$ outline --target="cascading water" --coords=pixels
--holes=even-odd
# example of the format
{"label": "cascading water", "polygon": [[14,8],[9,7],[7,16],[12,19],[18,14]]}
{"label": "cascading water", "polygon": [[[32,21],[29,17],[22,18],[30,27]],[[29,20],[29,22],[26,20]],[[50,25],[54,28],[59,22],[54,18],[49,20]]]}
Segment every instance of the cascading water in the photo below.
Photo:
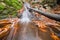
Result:
{"label": "cascading water", "polygon": [[26,23],[31,21],[31,15],[27,8],[27,7],[31,7],[30,6],[28,3],[24,3],[24,7],[25,9],[23,13],[22,12],[21,22],[26,22]]}
{"label": "cascading water", "polygon": [[[25,8],[24,12],[22,13],[22,17],[20,18],[20,23],[19,24],[20,26],[18,26],[18,29],[16,30],[16,34],[15,31],[14,31],[15,29],[14,29],[14,25],[15,23],[13,22],[13,24],[12,27],[11,27],[12,29],[11,29],[10,34],[8,36],[6,40],[41,40],[41,38],[39,37],[39,35],[38,35],[38,28],[34,25],[31,20],[33,16],[31,15],[31,13],[28,11],[27,7],[30,7],[30,5],[28,3],[24,3],[24,8]],[[14,33],[15,33],[15,36]],[[18,21],[18,20],[17,20]],[[33,27],[33,28],[32,28]],[[17,31],[18,30],[18,31]]]}
{"label": "cascading water", "polygon": [[[27,7],[30,7],[30,4],[26,3],[24,3],[24,7],[25,9],[22,15],[20,23],[21,21],[22,23],[22,29],[21,30],[23,31],[20,31],[20,38],[19,36],[18,40],[41,40],[41,38],[39,38],[38,34],[38,30],[34,24],[32,23],[31,19],[33,18],[32,14],[28,11]],[[32,27],[36,28],[34,29],[30,28]]]}
{"label": "cascading water", "polygon": [[[24,11],[22,14],[22,17],[18,20],[15,22],[12,21],[11,29],[9,34],[5,40],[52,40],[51,36],[50,38],[50,33],[49,32],[51,31],[46,32],[38,31],[38,27],[37,29],[36,25],[34,25],[34,24],[31,20],[33,19],[31,18],[35,16],[31,16],[33,15],[28,11],[27,7],[31,7],[30,6],[28,3],[24,3],[25,10]],[[16,25],[17,25],[17,26],[16,27]]]}

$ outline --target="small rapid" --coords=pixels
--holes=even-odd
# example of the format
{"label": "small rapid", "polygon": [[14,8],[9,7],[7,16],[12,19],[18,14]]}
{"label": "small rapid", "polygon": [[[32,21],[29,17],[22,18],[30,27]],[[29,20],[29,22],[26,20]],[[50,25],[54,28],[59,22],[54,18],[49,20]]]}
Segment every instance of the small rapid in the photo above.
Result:
{"label": "small rapid", "polygon": [[31,22],[31,16],[32,16],[30,12],[28,11],[27,7],[31,7],[30,6],[28,3],[24,3],[24,10],[22,14],[21,21],[22,23],[27,22],[25,23]]}

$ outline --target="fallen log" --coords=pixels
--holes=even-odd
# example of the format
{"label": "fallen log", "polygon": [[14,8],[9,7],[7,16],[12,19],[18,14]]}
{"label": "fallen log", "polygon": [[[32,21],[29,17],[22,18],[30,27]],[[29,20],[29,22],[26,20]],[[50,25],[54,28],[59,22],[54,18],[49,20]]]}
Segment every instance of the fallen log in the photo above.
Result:
{"label": "fallen log", "polygon": [[49,18],[60,22],[60,15],[47,12],[45,12],[41,10],[37,10],[33,8],[28,8],[30,12],[33,11],[38,12],[38,13],[43,15]]}

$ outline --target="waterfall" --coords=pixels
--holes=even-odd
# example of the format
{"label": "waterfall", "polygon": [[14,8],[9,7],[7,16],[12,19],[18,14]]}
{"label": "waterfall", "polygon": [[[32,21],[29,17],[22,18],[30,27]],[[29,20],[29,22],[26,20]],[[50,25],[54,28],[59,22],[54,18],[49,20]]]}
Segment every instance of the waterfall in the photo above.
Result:
{"label": "waterfall", "polygon": [[31,20],[32,15],[31,14],[28,10],[27,7],[30,7],[30,4],[26,3],[24,3],[24,8],[25,8],[22,14],[21,20],[22,24],[23,22],[26,23],[30,22]]}

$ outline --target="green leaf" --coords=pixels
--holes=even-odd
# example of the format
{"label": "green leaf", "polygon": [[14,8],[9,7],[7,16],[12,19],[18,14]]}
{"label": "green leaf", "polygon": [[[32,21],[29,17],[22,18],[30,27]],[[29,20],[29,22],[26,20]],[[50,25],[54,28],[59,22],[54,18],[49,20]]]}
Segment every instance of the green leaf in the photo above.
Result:
{"label": "green leaf", "polygon": [[3,10],[5,7],[1,2],[0,5],[0,10]]}

